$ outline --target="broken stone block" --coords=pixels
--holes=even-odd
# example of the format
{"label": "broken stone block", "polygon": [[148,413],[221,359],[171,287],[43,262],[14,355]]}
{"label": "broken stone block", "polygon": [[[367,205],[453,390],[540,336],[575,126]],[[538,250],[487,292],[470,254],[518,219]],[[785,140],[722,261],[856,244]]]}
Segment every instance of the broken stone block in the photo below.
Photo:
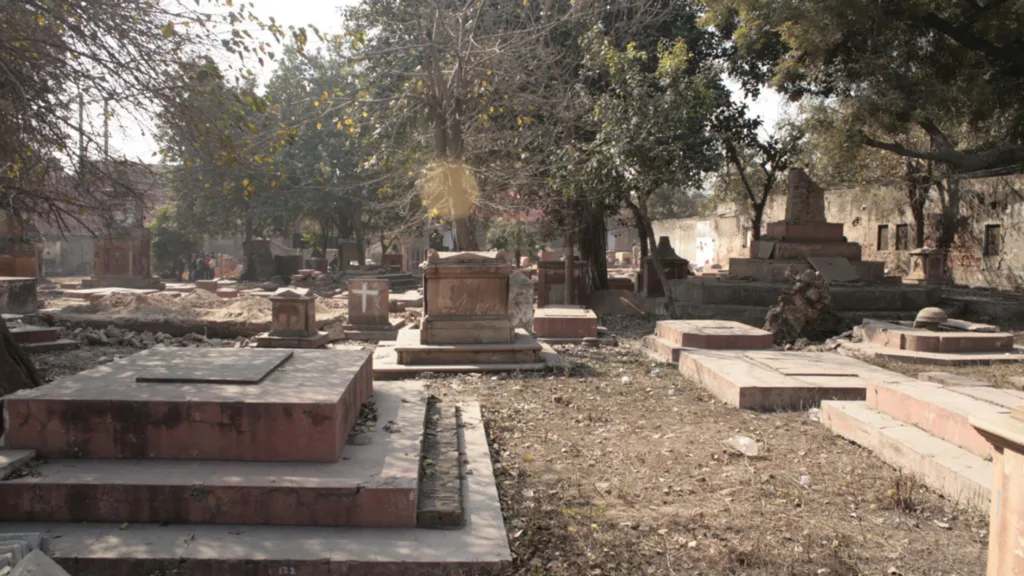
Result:
{"label": "broken stone block", "polygon": [[67,572],[40,550],[35,550],[28,554],[14,569],[11,576],[69,576],[71,575]]}

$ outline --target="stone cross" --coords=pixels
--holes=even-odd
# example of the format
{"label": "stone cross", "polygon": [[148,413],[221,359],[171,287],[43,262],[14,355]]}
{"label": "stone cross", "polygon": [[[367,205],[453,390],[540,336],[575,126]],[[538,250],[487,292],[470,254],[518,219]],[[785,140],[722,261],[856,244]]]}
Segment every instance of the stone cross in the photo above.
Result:
{"label": "stone cross", "polygon": [[390,324],[388,316],[389,308],[390,285],[388,280],[372,278],[356,278],[349,282],[349,324],[355,326],[384,326]]}

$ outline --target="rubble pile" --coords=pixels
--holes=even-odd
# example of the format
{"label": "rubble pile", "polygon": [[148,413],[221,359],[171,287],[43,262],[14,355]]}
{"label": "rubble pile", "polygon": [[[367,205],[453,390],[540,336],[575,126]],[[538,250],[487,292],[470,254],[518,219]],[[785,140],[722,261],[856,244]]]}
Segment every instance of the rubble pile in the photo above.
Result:
{"label": "rubble pile", "polygon": [[786,273],[786,278],[794,282],[792,287],[786,289],[780,297],[776,305],[769,309],[763,329],[773,333],[775,343],[781,345],[792,344],[802,339],[812,342],[819,342],[842,333],[846,329],[845,321],[834,312],[827,282],[819,272],[812,270],[799,272],[792,265]]}
{"label": "rubble pile", "polygon": [[62,330],[61,337],[78,341],[84,346],[121,346],[139,349],[147,349],[161,345],[171,347],[220,347],[231,346],[240,347],[248,345],[248,339],[225,340],[210,338],[198,333],[190,333],[180,337],[176,337],[160,332],[154,333],[147,331],[140,333],[110,325],[103,329],[96,329],[85,327]]}

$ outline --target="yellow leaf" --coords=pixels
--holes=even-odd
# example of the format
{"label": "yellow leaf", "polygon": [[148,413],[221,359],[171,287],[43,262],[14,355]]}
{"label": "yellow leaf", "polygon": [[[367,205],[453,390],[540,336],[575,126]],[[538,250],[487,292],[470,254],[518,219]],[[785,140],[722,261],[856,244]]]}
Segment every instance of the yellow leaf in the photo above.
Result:
{"label": "yellow leaf", "polygon": [[321,130],[322,126],[322,124],[318,122],[316,125],[316,129],[319,130]]}
{"label": "yellow leaf", "polygon": [[344,120],[344,124],[348,126],[350,126],[353,124],[353,120],[351,118],[347,118]]}
{"label": "yellow leaf", "polygon": [[315,100],[313,103],[315,107],[319,107],[320,103],[319,101]]}
{"label": "yellow leaf", "polygon": [[175,34],[175,26],[173,21],[169,21],[161,30],[161,33],[164,38],[169,38]]}
{"label": "yellow leaf", "polygon": [[517,117],[517,124],[521,126],[523,124],[523,120],[520,116],[518,119]]}
{"label": "yellow leaf", "polygon": [[353,133],[355,132],[355,128],[353,127],[349,127],[349,133]]}
{"label": "yellow leaf", "polygon": [[336,125],[337,130],[338,129],[342,129],[342,125],[341,121],[338,121]]}
{"label": "yellow leaf", "polygon": [[243,186],[249,187],[249,181],[248,179],[244,179],[243,182]]}
{"label": "yellow leaf", "polygon": [[[529,455],[527,455],[523,458],[525,462],[532,462],[534,459],[534,457]],[[524,0],[525,3],[526,0]]]}
{"label": "yellow leaf", "polygon": [[367,112],[363,111],[362,114],[362,115],[365,119],[368,115]]}

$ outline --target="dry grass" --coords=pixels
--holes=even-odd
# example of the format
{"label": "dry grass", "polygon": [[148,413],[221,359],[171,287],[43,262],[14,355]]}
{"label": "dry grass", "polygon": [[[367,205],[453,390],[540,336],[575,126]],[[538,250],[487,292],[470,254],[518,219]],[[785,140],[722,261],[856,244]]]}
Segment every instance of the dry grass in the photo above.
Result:
{"label": "dry grass", "polygon": [[[484,407],[506,523],[518,574],[570,575],[585,574],[698,574],[762,576],[817,574],[981,575],[984,571],[987,533],[987,513],[963,508],[924,489],[868,452],[835,436],[802,412],[763,414],[726,407],[667,365],[656,365],[627,345],[618,349],[563,348],[561,352],[576,364],[571,376],[458,377],[432,380],[432,392],[441,396],[478,398]],[[737,433],[757,439],[762,455],[748,459],[725,448],[722,442]],[[640,321],[630,328],[644,334]]]}

